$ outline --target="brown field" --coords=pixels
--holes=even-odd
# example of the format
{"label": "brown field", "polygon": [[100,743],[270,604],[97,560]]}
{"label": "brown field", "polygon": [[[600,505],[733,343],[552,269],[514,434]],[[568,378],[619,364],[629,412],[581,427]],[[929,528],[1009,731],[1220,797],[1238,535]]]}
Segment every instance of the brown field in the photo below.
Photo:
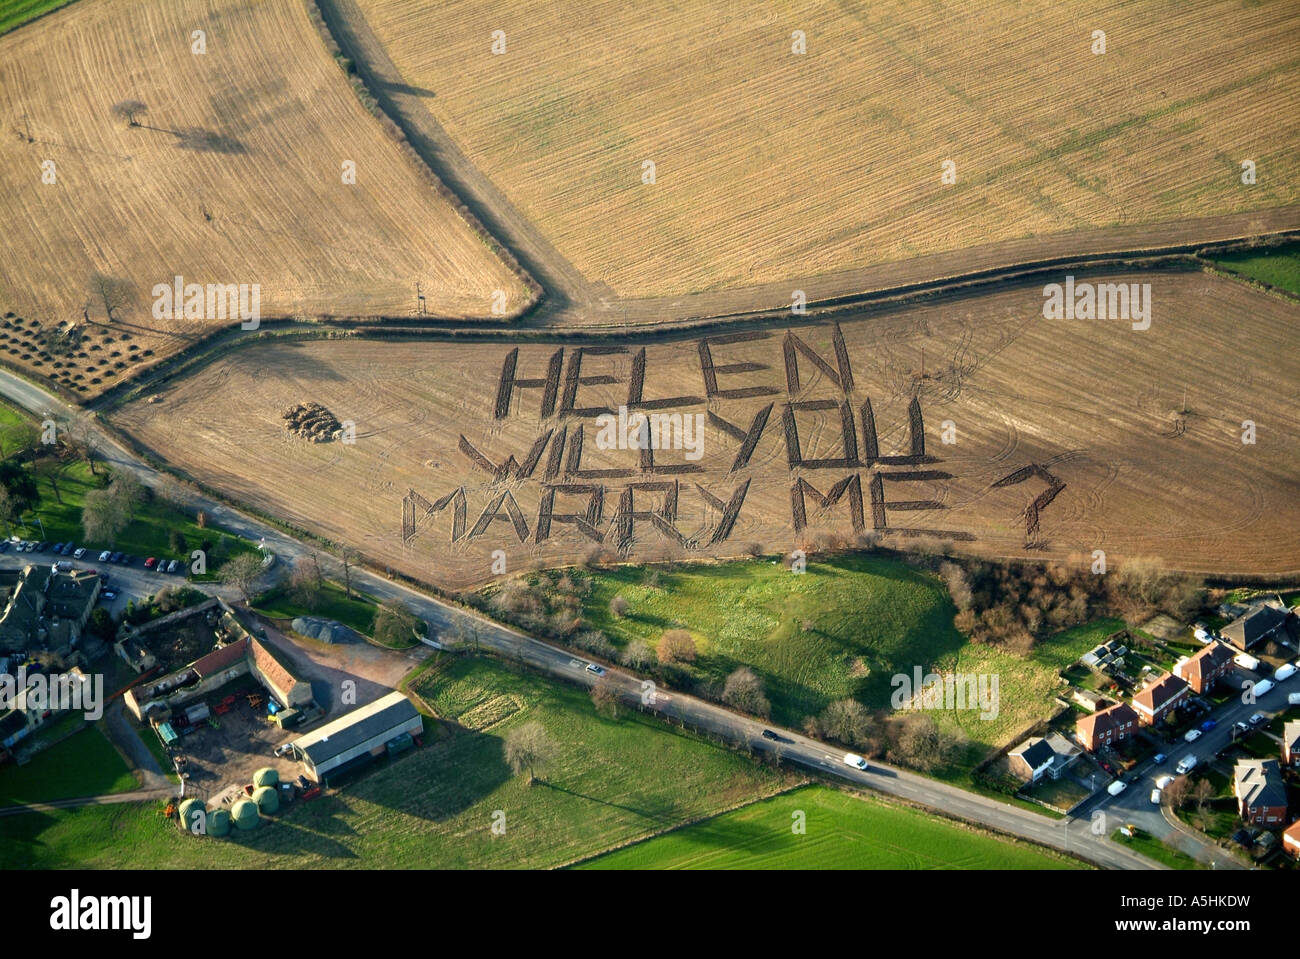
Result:
{"label": "brown field", "polygon": [[[214,319],[158,320],[150,315],[153,286],[179,275],[194,283],[260,284],[262,316],[408,314],[415,310],[415,284],[421,282],[431,314],[473,318],[490,316],[492,291],[503,289],[511,313],[526,303],[529,293],[360,103],[298,0],[83,0],[0,39],[0,311],[18,315],[6,317],[0,359],[91,395],[230,321]],[[132,98],[147,105],[135,128],[113,114],[113,105]],[[207,54],[195,56],[189,48],[193,30],[206,32]],[[342,183],[342,161],[356,162],[357,184]],[[56,183],[42,184],[43,162],[53,160]],[[107,277],[111,321],[98,277]],[[63,330],[79,323],[70,343]],[[106,335],[133,345],[102,343]]]}
{"label": "brown field", "polygon": [[[911,0],[856,4],[800,0],[779,4],[714,0],[651,4],[611,0],[569,5],[473,0],[337,0],[341,12],[374,35],[421,103],[470,159],[596,288],[625,297],[665,296],[798,279],[988,244],[1286,207],[1300,203],[1300,49],[1300,7],[1289,1],[1104,2],[1080,19],[1078,6],[1045,0],[922,5]],[[1240,184],[1240,161],[1258,163],[1257,185]],[[1092,30],[1106,30],[1107,53],[1090,53]],[[505,30],[507,54],[491,54],[491,32]],[[791,54],[793,30],[805,31],[807,54]],[[957,184],[940,183],[944,160],[956,162]],[[656,184],[640,183],[644,160],[656,163]]]}
{"label": "brown field", "polygon": [[[1102,548],[1113,565],[1133,556],[1161,556],[1171,568],[1220,573],[1270,574],[1300,570],[1300,358],[1285,346],[1298,316],[1295,304],[1204,273],[1149,273],[1080,280],[1151,282],[1152,327],[1139,333],[1125,320],[1044,320],[1042,286],[1022,287],[842,322],[842,362],[829,324],[709,338],[712,386],[698,339],[647,342],[643,367],[638,342],[581,356],[571,340],[550,373],[558,345],[519,346],[517,376],[526,382],[499,403],[499,384],[513,347],[502,343],[344,341],[261,344],[230,355],[173,386],[158,405],[135,403],[114,414],[114,422],[187,472],[236,498],[332,539],[355,544],[374,562],[450,587],[488,580],[493,550],[505,550],[510,570],[581,560],[597,548],[642,559],[740,555],[753,542],[774,550],[829,547],[874,532],[894,546],[924,534],[982,555],[1087,558]],[[629,403],[642,367],[642,402],[682,400],[660,412],[705,415],[702,458],[692,462],[683,449],[659,449],[647,460],[639,450],[598,449],[595,408]],[[356,443],[312,443],[288,434],[280,413],[299,402],[322,402],[339,420],[355,422]],[[544,489],[556,488],[549,531],[539,521]],[[1248,418],[1256,423],[1257,443],[1243,445],[1240,426]],[[555,384],[554,413],[541,415],[547,381]],[[914,395],[922,422],[916,436],[908,429]],[[785,432],[790,417],[798,436],[793,447]],[[941,441],[948,420],[957,442]],[[867,400],[878,446],[872,451]],[[801,497],[805,524],[796,528]]]}

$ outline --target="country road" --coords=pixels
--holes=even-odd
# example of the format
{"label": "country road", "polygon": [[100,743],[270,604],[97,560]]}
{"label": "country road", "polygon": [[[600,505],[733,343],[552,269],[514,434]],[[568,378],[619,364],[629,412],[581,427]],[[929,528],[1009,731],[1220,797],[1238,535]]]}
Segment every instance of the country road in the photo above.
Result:
{"label": "country road", "polygon": [[[985,797],[901,769],[874,763],[865,773],[842,764],[842,752],[792,731],[781,731],[784,741],[778,744],[786,761],[953,816],[1074,855],[1104,867],[1119,869],[1154,869],[1165,868],[1100,835],[1092,834],[1087,819],[1058,820]],[[378,599],[399,598],[430,626],[430,636],[464,631],[467,623],[477,644],[569,682],[590,687],[596,677],[586,670],[588,660],[564,649],[526,635],[364,569],[353,568],[353,582]],[[684,693],[659,691],[647,704],[651,711],[736,743],[760,749],[775,745],[762,738],[763,724]],[[196,495],[194,505],[207,513],[213,525],[264,545],[289,564],[320,550],[288,536],[274,527],[206,496]],[[8,371],[0,370],[0,395],[43,418],[51,416],[58,420],[74,413],[67,404]],[[157,485],[162,475],[96,426],[94,431],[101,456],[113,467],[130,471],[151,488]],[[642,702],[644,680],[621,671],[609,670],[630,702]]]}

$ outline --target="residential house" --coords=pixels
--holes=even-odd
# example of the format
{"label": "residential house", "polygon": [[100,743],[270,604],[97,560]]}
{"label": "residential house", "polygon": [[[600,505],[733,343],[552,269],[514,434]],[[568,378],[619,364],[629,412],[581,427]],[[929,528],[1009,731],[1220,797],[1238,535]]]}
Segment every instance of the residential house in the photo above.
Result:
{"label": "residential house", "polygon": [[1247,822],[1255,825],[1272,826],[1285,822],[1287,810],[1287,795],[1278,760],[1243,759],[1238,761],[1234,769],[1234,794],[1237,798],[1240,816]]}
{"label": "residential house", "polygon": [[1225,644],[1217,641],[1211,641],[1191,657],[1178,661],[1173,670],[1174,675],[1186,682],[1194,693],[1204,694],[1214,687],[1217,682],[1231,671],[1233,667],[1234,650]]}
{"label": "residential house", "polygon": [[1187,682],[1171,673],[1167,673],[1151,681],[1138,693],[1133,696],[1132,705],[1137,714],[1142,725],[1153,726],[1186,700],[1190,692]]}
{"label": "residential house", "polygon": [[1012,772],[1030,782],[1036,782],[1050,771],[1056,757],[1054,751],[1042,737],[1033,737],[1018,746],[1008,754],[1008,762]]}
{"label": "residential house", "polygon": [[1243,651],[1247,651],[1256,645],[1277,635],[1287,623],[1288,617],[1287,611],[1270,605],[1259,605],[1249,612],[1225,626],[1220,631],[1221,635],[1234,646]]}
{"label": "residential house", "polygon": [[1295,719],[1287,721],[1284,725],[1282,735],[1282,755],[1284,764],[1291,766],[1300,766],[1300,720]]}
{"label": "residential house", "polygon": [[65,654],[76,646],[82,631],[92,612],[100,591],[101,581],[97,574],[86,571],[55,572],[47,565],[30,565],[21,572],[0,618],[0,651],[30,651],[44,648]]}
{"label": "residential house", "polygon": [[1284,851],[1296,858],[1300,860],[1300,821],[1299,819],[1283,832],[1282,837]]}
{"label": "residential house", "polygon": [[1084,749],[1093,752],[1102,747],[1112,745],[1133,735],[1136,731],[1139,724],[1139,717],[1132,707],[1125,703],[1119,703],[1076,720],[1076,734]]}

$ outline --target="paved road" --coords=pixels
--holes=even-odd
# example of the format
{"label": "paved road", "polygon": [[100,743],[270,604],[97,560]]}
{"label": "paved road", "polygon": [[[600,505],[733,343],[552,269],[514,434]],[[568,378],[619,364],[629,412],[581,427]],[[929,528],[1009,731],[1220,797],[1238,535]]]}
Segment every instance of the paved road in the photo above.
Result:
{"label": "paved road", "polygon": [[[840,752],[792,731],[781,731],[785,742],[779,744],[786,761],[958,817],[1070,853],[1109,868],[1143,869],[1164,868],[1088,830],[1087,820],[1058,820],[953,787],[901,769],[874,764],[868,773],[852,769],[839,762]],[[469,641],[565,680],[591,686],[597,677],[585,670],[588,661],[570,652],[458,608],[366,570],[353,569],[354,584],[379,599],[399,598],[430,625],[430,636],[469,635]],[[762,724],[702,700],[675,691],[658,694],[649,706],[657,713],[733,741],[761,749],[773,745],[762,738]],[[288,564],[320,550],[289,537],[270,525],[203,495],[194,496],[194,506],[207,512],[212,525],[263,544]],[[72,412],[66,404],[13,374],[0,369],[0,394],[40,415],[69,416]],[[95,441],[102,457],[113,467],[129,471],[150,487],[162,480],[157,470],[135,457],[110,436],[94,426]],[[627,696],[640,702],[643,680],[620,671],[610,670]],[[331,558],[321,557],[328,576],[339,578],[339,570]]]}

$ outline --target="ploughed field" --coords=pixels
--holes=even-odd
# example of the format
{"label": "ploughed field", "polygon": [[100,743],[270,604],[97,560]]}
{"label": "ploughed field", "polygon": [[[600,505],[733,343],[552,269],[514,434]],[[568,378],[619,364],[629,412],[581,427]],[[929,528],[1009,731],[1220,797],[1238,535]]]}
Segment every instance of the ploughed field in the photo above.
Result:
{"label": "ploughed field", "polygon": [[[375,36],[401,77],[467,156],[587,279],[625,297],[666,296],[791,280],[1001,243],[1004,263],[1042,255],[1042,244],[1025,239],[1079,233],[1091,248],[1111,249],[1094,232],[1113,230],[1131,244],[1136,224],[1170,224],[1162,240],[1205,241],[1207,227],[1178,221],[1300,205],[1297,169],[1300,7],[1288,2],[1101,3],[1087,10],[1045,0],[1013,4],[984,0],[954,6],[899,0],[871,3],[769,3],[708,0],[662,4],[599,0],[578,5],[464,0],[336,0],[342,16]],[[936,261],[936,273],[960,272],[960,258]],[[1243,185],[1241,163],[1254,161],[1257,181]],[[1094,53],[1097,30],[1105,32],[1105,53]],[[504,52],[494,53],[494,30],[504,33]],[[944,183],[944,162],[951,161],[956,182]],[[647,161],[654,164],[654,184],[642,182]]]}
{"label": "ploughed field", "polygon": [[[250,309],[255,287],[261,317],[414,314],[418,282],[429,314],[488,319],[497,289],[507,312],[518,311],[532,296],[361,103],[299,1],[83,0],[0,38],[0,251],[0,361],[55,381],[82,396],[92,396],[211,332],[239,325],[238,299],[207,302],[207,285],[243,287]],[[174,286],[176,276],[204,288],[203,309],[187,314],[159,301],[155,286]],[[355,184],[344,183],[345,161],[355,164]],[[193,53],[198,30],[207,52]]]}
{"label": "ploughed field", "polygon": [[[303,341],[247,346],[172,384],[157,403],[134,402],[112,415],[115,423],[183,470],[233,497],[328,538],[358,546],[372,562],[451,588],[482,583],[505,571],[580,561],[597,551],[643,561],[740,556],[757,544],[768,551],[813,550],[872,539],[900,547],[924,537],[984,556],[1055,557],[1091,564],[1096,549],[1113,565],[1135,556],[1159,557],[1176,570],[1264,575],[1300,570],[1300,387],[1300,359],[1286,346],[1298,314],[1294,302],[1200,272],[1077,276],[1075,299],[1086,284],[1150,284],[1148,330],[1129,319],[1044,319],[1044,288],[1024,286],[840,322],[591,348],[576,342]],[[292,433],[281,416],[300,403],[320,403],[342,425],[332,439]],[[633,421],[620,431],[619,406],[661,416],[646,445]]]}

